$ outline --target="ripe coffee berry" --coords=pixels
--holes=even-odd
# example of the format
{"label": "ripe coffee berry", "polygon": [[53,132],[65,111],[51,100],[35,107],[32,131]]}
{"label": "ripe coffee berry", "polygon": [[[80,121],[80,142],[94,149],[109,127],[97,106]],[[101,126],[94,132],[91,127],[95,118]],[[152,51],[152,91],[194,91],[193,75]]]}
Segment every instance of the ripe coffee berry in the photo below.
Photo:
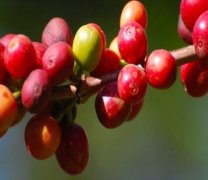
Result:
{"label": "ripe coffee berry", "polygon": [[127,103],[132,104],[136,104],[142,101],[146,93],[147,85],[147,81],[144,70],[143,69],[141,66],[139,66],[131,64],[127,64],[127,65],[123,67],[118,76],[118,79],[117,84],[119,96]]}
{"label": "ripe coffee berry", "polygon": [[8,34],[7,34],[0,38],[0,43],[4,45],[4,47],[8,47],[7,46],[12,38],[17,34],[10,33]]}
{"label": "ripe coffee berry", "polygon": [[82,127],[77,124],[74,123],[69,126],[66,122],[61,125],[62,131],[62,135],[61,142],[56,152],[56,158],[61,168],[67,173],[71,175],[74,175],[79,174],[85,169],[88,162],[89,156],[88,140],[86,135],[85,132]]}
{"label": "ripe coffee berry", "polygon": [[186,27],[192,32],[194,25],[196,21],[201,14],[207,10],[208,10],[208,0],[181,0],[180,9],[180,13],[183,21]]}
{"label": "ripe coffee berry", "polygon": [[169,88],[175,81],[176,77],[176,73],[177,67],[176,62],[174,58],[170,53],[169,51],[163,49],[159,49],[152,52],[147,59],[147,61],[145,67],[146,76],[150,85],[156,88],[162,89]]}
{"label": "ripe coffee berry", "polygon": [[197,60],[185,64],[181,66],[180,70],[181,80],[184,86],[186,92],[190,95],[194,97],[200,97],[208,93],[208,63],[203,59],[197,59]]}
{"label": "ripe coffee berry", "polygon": [[121,27],[127,23],[132,22],[134,21],[138,23],[145,29],[146,29],[147,23],[147,12],[145,7],[141,2],[136,0],[131,0],[133,1],[129,1],[124,7],[121,14],[120,21],[120,27]]}
{"label": "ripe coffee berry", "polygon": [[5,82],[6,81],[7,73],[4,63],[4,52],[5,48],[0,42],[0,84]]}
{"label": "ripe coffee berry", "polygon": [[109,128],[115,128],[119,126],[125,121],[126,121],[128,117],[131,110],[131,105],[127,103],[122,99],[119,96],[117,88],[117,82],[113,82],[104,86],[97,95],[96,97],[95,104],[95,108],[98,119],[104,127]]}
{"label": "ripe coffee berry", "polygon": [[62,41],[68,43],[70,45],[72,45],[73,40],[73,36],[70,28],[67,23],[64,19],[59,17],[55,17],[50,20],[44,29],[42,35],[42,43],[46,46],[48,47],[57,42]]}
{"label": "ripe coffee berry", "polygon": [[24,82],[21,92],[21,97],[22,103],[27,110],[33,113],[42,112],[47,106],[50,100],[52,91],[50,81],[47,72],[41,69],[37,69],[32,71]]}
{"label": "ripe coffee berry", "polygon": [[43,55],[47,48],[46,46],[39,42],[32,42],[34,48],[36,53],[36,62],[39,68],[42,68],[42,59]]}
{"label": "ripe coffee berry", "polygon": [[50,80],[53,85],[59,84],[63,82],[69,78],[69,76],[71,76],[73,70],[74,64],[74,56],[72,52],[71,46],[64,42],[57,42],[50,46],[45,52],[42,58],[42,67],[48,74]]}
{"label": "ripe coffee berry", "polygon": [[38,115],[33,116],[28,123],[25,129],[25,143],[29,152],[30,152],[33,157],[39,160],[47,159],[48,158],[52,156],[56,151],[60,143],[61,137],[61,131],[58,123],[55,119],[48,115],[40,114],[36,114]]}
{"label": "ripe coffee berry", "polygon": [[6,68],[11,75],[12,76],[15,78],[19,78],[23,79],[27,77],[30,72],[37,67],[36,59],[36,55],[35,50],[30,39],[27,36],[23,35],[15,35],[10,41],[8,45],[5,49],[4,56],[4,61]]}
{"label": "ripe coffee berry", "polygon": [[207,11],[200,15],[195,24],[193,31],[193,41],[197,56],[200,58],[203,58],[208,57],[208,11]]}
{"label": "ripe coffee berry", "polygon": [[146,34],[142,26],[135,22],[130,22],[121,27],[118,36],[118,46],[121,56],[127,63],[136,64],[136,65],[141,63],[143,62],[147,52],[148,44]]}
{"label": "ripe coffee berry", "polygon": [[144,102],[144,100],[136,104],[133,104],[131,110],[131,111],[127,120],[127,121],[131,121],[136,118],[139,113],[141,110],[143,106]]}

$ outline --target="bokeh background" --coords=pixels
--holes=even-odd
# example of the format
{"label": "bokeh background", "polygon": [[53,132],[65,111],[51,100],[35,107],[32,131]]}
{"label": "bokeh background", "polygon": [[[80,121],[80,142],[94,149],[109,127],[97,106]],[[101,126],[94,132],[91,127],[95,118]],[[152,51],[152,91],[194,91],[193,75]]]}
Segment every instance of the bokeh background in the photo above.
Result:
{"label": "bokeh background", "polygon": [[[84,180],[177,180],[208,180],[208,123],[207,112],[208,99],[206,96],[199,98],[192,98],[184,92],[179,75],[176,82],[169,90],[157,90],[149,87],[142,111],[134,121],[124,124],[120,127],[112,130],[106,129],[98,122],[95,112],[94,105],[94,96],[85,104],[79,106],[78,111],[77,121],[85,130],[89,140],[90,152],[90,157],[88,165],[84,172],[80,175],[76,176],[71,176],[65,173],[59,166],[54,157],[44,161],[39,161],[32,158],[27,151],[24,142],[24,129],[30,115],[28,114],[26,118],[18,125],[10,129],[6,135],[0,141],[0,180]],[[40,41],[42,31],[47,22],[53,17],[58,16],[63,17],[70,25],[74,34],[81,25],[91,22],[95,22],[101,26],[105,32],[108,44],[117,33],[119,29],[119,19],[122,8],[128,0],[90,0],[74,1],[66,0],[50,1],[8,0],[6,1],[0,0],[0,35],[2,36],[7,33],[22,33],[27,35],[33,40]],[[160,0],[156,1],[152,0],[143,0],[148,12],[149,19],[148,24],[147,33],[149,41],[149,52],[158,48],[175,49],[185,45],[179,38],[177,32],[177,24],[180,0]]]}

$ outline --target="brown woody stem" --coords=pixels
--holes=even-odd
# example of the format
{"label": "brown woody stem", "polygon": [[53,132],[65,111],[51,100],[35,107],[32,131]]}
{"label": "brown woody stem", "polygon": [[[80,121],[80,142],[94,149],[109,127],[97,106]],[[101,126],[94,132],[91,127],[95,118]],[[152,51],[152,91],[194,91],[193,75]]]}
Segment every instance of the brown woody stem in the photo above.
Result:
{"label": "brown woody stem", "polygon": [[[118,76],[119,71],[113,73],[107,74],[99,78],[91,77],[93,76],[82,75],[80,81],[81,81],[81,85],[78,90],[77,85],[72,85],[72,84],[55,87],[54,86],[52,100],[54,101],[68,99],[78,99],[78,103],[84,103],[90,97],[103,87],[106,84],[113,81],[116,81]],[[175,59],[177,63],[178,67],[179,66],[183,64],[197,59],[197,58],[193,44],[189,46],[185,47],[171,51],[171,53]]]}

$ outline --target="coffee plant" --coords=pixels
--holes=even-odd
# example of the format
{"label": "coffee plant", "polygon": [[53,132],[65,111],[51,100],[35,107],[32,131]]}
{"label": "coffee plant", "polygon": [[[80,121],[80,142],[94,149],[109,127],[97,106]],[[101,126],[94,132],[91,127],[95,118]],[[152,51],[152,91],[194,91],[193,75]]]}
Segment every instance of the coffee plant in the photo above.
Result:
{"label": "coffee plant", "polygon": [[67,21],[61,17],[55,17],[49,20],[42,32],[41,41],[33,41],[27,36],[23,34],[5,34],[0,40],[0,134],[1,138],[22,120],[27,112],[32,114],[25,128],[24,137],[27,150],[36,159],[43,160],[55,155],[58,163],[65,172],[71,175],[76,175],[82,173],[88,164],[90,148],[88,142],[88,138],[83,127],[76,121],[77,111],[80,104],[85,103],[91,96],[95,96],[94,106],[97,118],[104,128],[113,129],[134,121],[142,109],[148,86],[161,90],[171,88],[179,75],[185,92],[192,97],[201,97],[208,93],[208,0],[180,0],[180,14],[178,18],[178,36],[187,43],[186,47],[170,50],[160,48],[148,53],[148,37],[146,31],[148,24],[148,12],[142,1],[133,0],[126,2],[120,14],[120,29],[115,37],[111,42],[107,42],[106,34],[97,22],[90,22],[83,25],[73,34]]}

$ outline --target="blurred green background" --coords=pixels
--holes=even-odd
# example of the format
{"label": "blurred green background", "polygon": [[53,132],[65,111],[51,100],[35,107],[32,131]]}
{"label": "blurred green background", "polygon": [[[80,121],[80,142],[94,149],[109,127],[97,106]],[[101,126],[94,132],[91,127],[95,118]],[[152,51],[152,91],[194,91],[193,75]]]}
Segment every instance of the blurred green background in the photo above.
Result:
{"label": "blurred green background", "polygon": [[[58,165],[54,157],[44,161],[39,161],[32,158],[27,151],[24,142],[24,129],[28,119],[29,115],[18,125],[10,130],[0,141],[0,180],[66,180],[70,179],[77,180],[165,180],[208,180],[208,144],[207,139],[208,135],[207,102],[208,98],[206,96],[201,98],[192,98],[185,93],[178,76],[177,81],[171,89],[165,90],[157,90],[149,87],[145,102],[142,111],[134,121],[124,124],[120,127],[112,130],[106,129],[99,123],[96,117],[94,106],[94,96],[85,105],[79,105],[77,121],[85,130],[89,139],[90,153],[90,157],[88,165],[84,172],[80,175],[74,176],[67,175]],[[2,36],[7,33],[22,33],[27,35],[33,40],[40,41],[41,33],[45,25],[52,17],[59,16],[64,18],[70,25],[74,34],[81,25],[91,22],[95,22],[100,25],[105,32],[108,44],[114,36],[118,33],[119,27],[119,19],[122,8],[128,0],[86,0],[78,1],[62,0],[49,2],[45,1],[2,0],[0,3],[0,35]],[[147,33],[149,41],[149,52],[158,48],[175,49],[185,45],[179,38],[177,32],[177,21],[178,17],[180,0],[174,0],[170,1],[164,0],[143,0],[148,12],[149,19],[148,24]]]}

